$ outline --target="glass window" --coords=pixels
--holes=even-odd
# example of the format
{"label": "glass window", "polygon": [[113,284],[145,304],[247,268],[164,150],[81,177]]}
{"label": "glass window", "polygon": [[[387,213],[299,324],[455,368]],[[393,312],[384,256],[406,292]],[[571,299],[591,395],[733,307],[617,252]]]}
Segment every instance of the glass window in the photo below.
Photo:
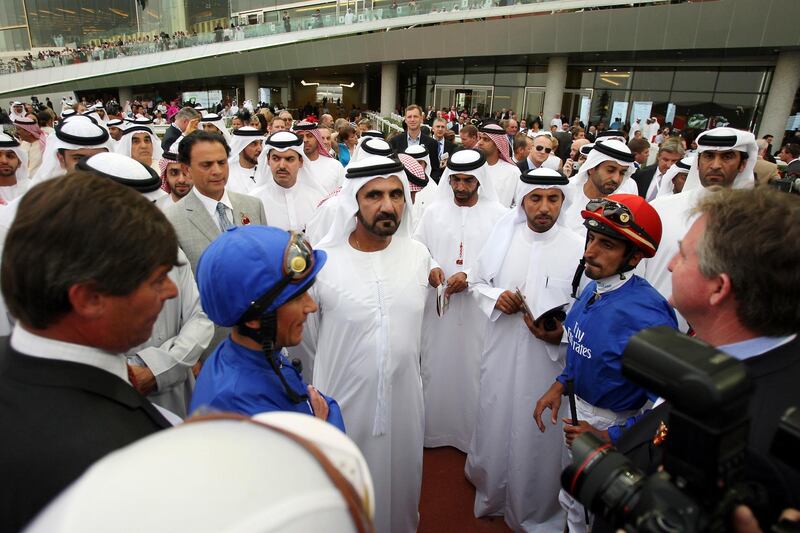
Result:
{"label": "glass window", "polygon": [[469,66],[466,68],[465,79],[464,83],[468,85],[494,85],[494,66],[479,66]]}
{"label": "glass window", "polygon": [[30,50],[30,45],[27,30],[26,28],[16,28],[12,29],[0,30],[0,51],[5,52]]}
{"label": "glass window", "polygon": [[716,116],[716,122],[718,126],[729,125],[736,128],[749,129],[757,103],[758,94],[748,93],[718,93],[714,96],[713,103],[713,112]]}
{"label": "glass window", "polygon": [[631,84],[632,74],[630,70],[614,68],[601,68],[597,73],[596,88],[604,88],[612,90],[622,90],[630,88]]}
{"label": "glass window", "polygon": [[762,87],[762,82],[765,76],[765,71],[762,70],[758,71],[720,71],[716,89],[717,92],[760,92]]}
{"label": "glass window", "polygon": [[666,70],[648,70],[636,69],[634,76],[632,88],[643,90],[656,90],[667,91],[671,90],[672,83],[674,72],[672,69]]}
{"label": "glass window", "polygon": [[711,101],[713,95],[709,93],[683,92],[672,92],[671,98],[676,107],[674,126],[680,130],[691,129],[696,129],[700,130],[708,128],[709,118],[714,114],[713,105]]}
{"label": "glass window", "polygon": [[464,83],[463,66],[461,65],[452,66],[448,65],[437,65],[436,72],[435,83],[439,85],[444,84],[453,84],[460,85]]}
{"label": "glass window", "polygon": [[[624,122],[630,109],[626,109],[624,104],[628,102],[628,95],[626,91],[617,91],[601,89],[594,92],[589,120],[593,124],[603,121],[608,128],[615,118],[617,118]],[[620,109],[624,110],[626,116],[612,117],[615,107],[618,115],[621,115]]]}
{"label": "glass window", "polygon": [[569,69],[567,73],[566,84],[565,83],[566,88],[578,89],[581,88],[592,88],[594,84],[595,73],[593,68],[589,67],[583,68]]}
{"label": "glass window", "polygon": [[0,28],[12,26],[26,25],[22,0],[5,0],[3,3],[3,8],[0,12]]}
{"label": "glass window", "polygon": [[526,86],[533,87],[545,87],[547,83],[547,66],[529,66],[526,82]]}
{"label": "glass window", "polygon": [[526,70],[524,66],[517,67],[498,67],[495,76],[495,84],[499,85],[523,87],[526,82]]}
{"label": "glass window", "polygon": [[493,109],[496,110],[506,109],[515,111],[519,117],[521,114],[523,104],[524,88],[520,87],[498,87],[496,86],[494,90],[494,96]]}
{"label": "glass window", "polygon": [[676,70],[673,86],[673,90],[678,91],[713,91],[715,86],[718,73],[716,70],[703,71],[687,70]]}

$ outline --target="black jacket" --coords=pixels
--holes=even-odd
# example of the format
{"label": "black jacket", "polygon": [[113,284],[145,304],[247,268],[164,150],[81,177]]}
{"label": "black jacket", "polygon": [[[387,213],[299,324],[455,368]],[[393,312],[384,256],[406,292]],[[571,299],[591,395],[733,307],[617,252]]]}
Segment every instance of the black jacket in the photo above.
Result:
{"label": "black jacket", "polygon": [[182,134],[180,130],[175,126],[171,124],[166,130],[162,140],[161,146],[164,152],[169,151],[170,148],[175,142]]}
{"label": "black jacket", "polygon": [[[430,169],[432,177],[434,176],[434,172],[439,170],[438,146],[435,140],[431,137],[424,134],[420,133],[420,142],[428,151],[432,168]],[[405,151],[408,146],[408,141],[407,132],[404,131],[391,138],[389,144],[396,153],[401,153]],[[437,179],[441,172],[435,176]]]}
{"label": "black jacket", "polygon": [[647,191],[658,168],[657,164],[642,167],[630,177],[636,182],[639,196],[646,197]]}
{"label": "black jacket", "polygon": [[0,439],[0,470],[4,478],[0,490],[0,531],[18,531],[67,486],[84,473],[90,465],[107,454],[155,432],[171,426],[168,421],[142,396],[126,382],[103,370],[83,364],[32,357],[18,353],[9,346],[8,338],[0,340],[0,425],[3,429]]}

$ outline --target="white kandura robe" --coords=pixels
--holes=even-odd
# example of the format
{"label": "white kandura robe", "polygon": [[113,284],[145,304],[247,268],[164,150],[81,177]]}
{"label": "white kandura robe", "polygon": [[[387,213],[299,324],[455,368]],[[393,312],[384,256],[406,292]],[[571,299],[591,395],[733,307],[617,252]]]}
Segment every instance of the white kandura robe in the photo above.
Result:
{"label": "white kandura robe", "polygon": [[304,176],[298,176],[294,186],[287,189],[277,184],[274,179],[270,179],[267,183],[252,190],[249,194],[260,199],[269,218],[269,225],[289,231],[303,232],[307,224],[314,215],[317,205],[325,194],[323,190],[316,185],[308,182]]}
{"label": "white kandura robe", "polygon": [[495,191],[501,204],[506,207],[512,207],[514,201],[516,188],[521,173],[518,167],[499,158],[495,165],[486,164],[486,175],[492,180],[492,184]]}
{"label": "white kandura robe", "polygon": [[150,340],[128,351],[127,356],[138,356],[154,374],[158,388],[147,397],[151,402],[166,409],[182,418],[187,417],[187,410],[194,386],[195,380],[192,369],[211,341],[214,333],[214,325],[202,310],[199,292],[187,258],[179,248],[177,261],[182,264],[173,268],[168,275],[178,289],[178,296],[165,301],[161,311],[154,325]]}
{"label": "white kandura robe", "polygon": [[404,533],[416,531],[421,484],[424,417],[419,363],[421,326],[431,264],[430,255],[422,244],[409,238],[395,236],[385,250],[369,253],[357,251],[346,242],[327,248],[328,260],[310,291],[320,310],[309,316],[304,337],[317,348],[313,367],[313,384],[337,400],[341,408],[348,434],[365,456],[372,475],[375,489],[375,527],[378,532]]}
{"label": "white kandura robe", "polygon": [[[477,413],[480,362],[487,319],[467,290],[451,295],[448,309],[443,317],[439,317],[436,310],[436,289],[429,288],[423,324],[421,361],[423,389],[425,405],[425,447],[452,446],[467,453]],[[443,271],[446,279],[458,272],[466,272],[468,283],[472,282],[472,269],[482,248],[495,224],[509,210],[497,202],[480,199],[473,207],[459,207],[452,201],[435,203],[425,212],[416,229],[414,238],[426,245],[434,260]],[[463,261],[462,266],[456,263],[460,256]]]}
{"label": "white kandura robe", "polygon": [[427,207],[437,200],[438,184],[430,178],[429,179],[425,187],[421,190],[416,192],[414,199],[413,211],[413,222],[412,231],[415,231],[418,226]]}
{"label": "white kandura robe", "polygon": [[229,173],[228,180],[226,184],[226,189],[230,192],[234,192],[242,194],[250,194],[257,186],[255,177],[257,173],[257,165],[251,169],[247,169],[241,166],[239,162],[229,163]]}
{"label": "white kandura robe", "polygon": [[302,172],[304,172],[320,187],[327,193],[331,193],[342,185],[345,175],[345,169],[338,160],[320,155],[314,162],[309,159],[305,159]]}
{"label": "white kandura robe", "polygon": [[[516,531],[546,531],[556,533],[563,531],[565,515],[558,502],[561,472],[566,460],[564,440],[560,425],[547,424],[547,430],[541,434],[532,417],[538,398],[546,392],[564,368],[566,345],[554,346],[537,339],[527,328],[520,314],[506,315],[493,308],[502,292],[520,287],[535,317],[561,303],[571,302],[571,279],[583,251],[584,239],[558,224],[546,233],[534,233],[524,222],[515,225],[512,239],[498,272],[491,278],[481,259],[476,269],[476,280],[471,290],[490,322],[487,329],[481,366],[479,410],[465,470],[467,477],[476,486],[475,516],[503,514],[510,527]],[[567,402],[563,402],[559,417],[568,416]]]}
{"label": "white kandura robe", "polygon": [[26,179],[20,182],[19,178],[16,184],[8,186],[0,186],[0,198],[4,204],[6,204],[17,198],[21,197],[27,192],[30,182]]}

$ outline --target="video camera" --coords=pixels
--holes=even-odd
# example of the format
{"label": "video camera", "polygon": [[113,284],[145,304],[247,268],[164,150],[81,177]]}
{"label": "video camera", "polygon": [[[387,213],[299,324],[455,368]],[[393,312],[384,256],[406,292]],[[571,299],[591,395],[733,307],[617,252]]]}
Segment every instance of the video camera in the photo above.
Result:
{"label": "video camera", "polygon": [[[636,468],[628,458],[592,434],[586,433],[572,443],[573,463],[563,471],[561,481],[565,490],[615,529],[642,532],[673,532],[726,531],[735,506],[756,497],[753,486],[744,482],[743,475],[749,428],[748,404],[753,387],[743,363],[697,340],[680,334],[669,328],[659,327],[643,331],[631,338],[623,355],[623,376],[668,400],[670,404],[668,435],[663,441],[663,471],[648,475]],[[781,422],[773,447],[773,454],[790,465],[797,464],[796,450],[800,449],[800,410],[790,410]]]}

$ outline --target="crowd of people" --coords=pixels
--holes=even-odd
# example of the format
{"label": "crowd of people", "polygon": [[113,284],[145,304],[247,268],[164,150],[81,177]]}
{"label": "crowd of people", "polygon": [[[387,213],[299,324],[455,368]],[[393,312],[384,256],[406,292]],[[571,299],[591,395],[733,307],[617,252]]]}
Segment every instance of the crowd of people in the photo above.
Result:
{"label": "crowd of people", "polygon": [[[626,131],[542,117],[517,117],[511,109],[489,114],[409,105],[402,111],[403,129],[388,135],[375,129],[368,113],[294,115],[274,105],[223,103],[212,109],[184,102],[66,102],[57,117],[51,106],[12,102],[0,144],[0,233],[2,237],[0,332],[11,337],[0,349],[0,421],[6,429],[0,462],[7,480],[0,503],[0,530],[80,531],[110,518],[121,503],[100,504],[112,482],[132,484],[122,503],[149,508],[143,529],[165,532],[175,525],[173,495],[194,490],[227,503],[200,510],[179,528],[198,523],[273,525],[301,519],[338,531],[414,532],[418,527],[423,448],[449,446],[465,453],[464,475],[475,488],[474,516],[501,516],[513,531],[582,532],[604,524],[560,486],[574,440],[587,432],[623,450],[653,439],[649,424],[669,427],[669,404],[622,375],[622,355],[632,336],[659,325],[693,337],[746,364],[754,387],[745,471],[769,463],[771,476],[760,476],[770,498],[742,501],[730,527],[743,532],[774,524],[783,510],[800,506],[800,474],[773,456],[769,446],[782,413],[798,403],[800,299],[800,198],[774,186],[800,179],[800,146],[791,135],[779,148],[780,166],[769,161],[771,140],[729,127],[716,127],[688,137],[653,118]],[[193,467],[220,451],[232,468],[223,481],[190,477],[192,485],[151,484],[152,476],[175,471],[207,443],[211,446]],[[258,479],[263,486],[285,482],[269,518],[250,502],[255,492],[235,482],[255,477],[246,467],[265,459],[284,465]],[[282,448],[263,433],[249,435],[259,423],[290,438],[292,449]],[[300,446],[310,463],[289,473],[281,471]],[[305,480],[324,477],[330,511]],[[156,115],[170,122],[161,138],[152,129]],[[642,470],[655,471],[660,465],[640,457]],[[224,440],[242,433],[241,448]],[[574,394],[575,414],[563,399]]]}

